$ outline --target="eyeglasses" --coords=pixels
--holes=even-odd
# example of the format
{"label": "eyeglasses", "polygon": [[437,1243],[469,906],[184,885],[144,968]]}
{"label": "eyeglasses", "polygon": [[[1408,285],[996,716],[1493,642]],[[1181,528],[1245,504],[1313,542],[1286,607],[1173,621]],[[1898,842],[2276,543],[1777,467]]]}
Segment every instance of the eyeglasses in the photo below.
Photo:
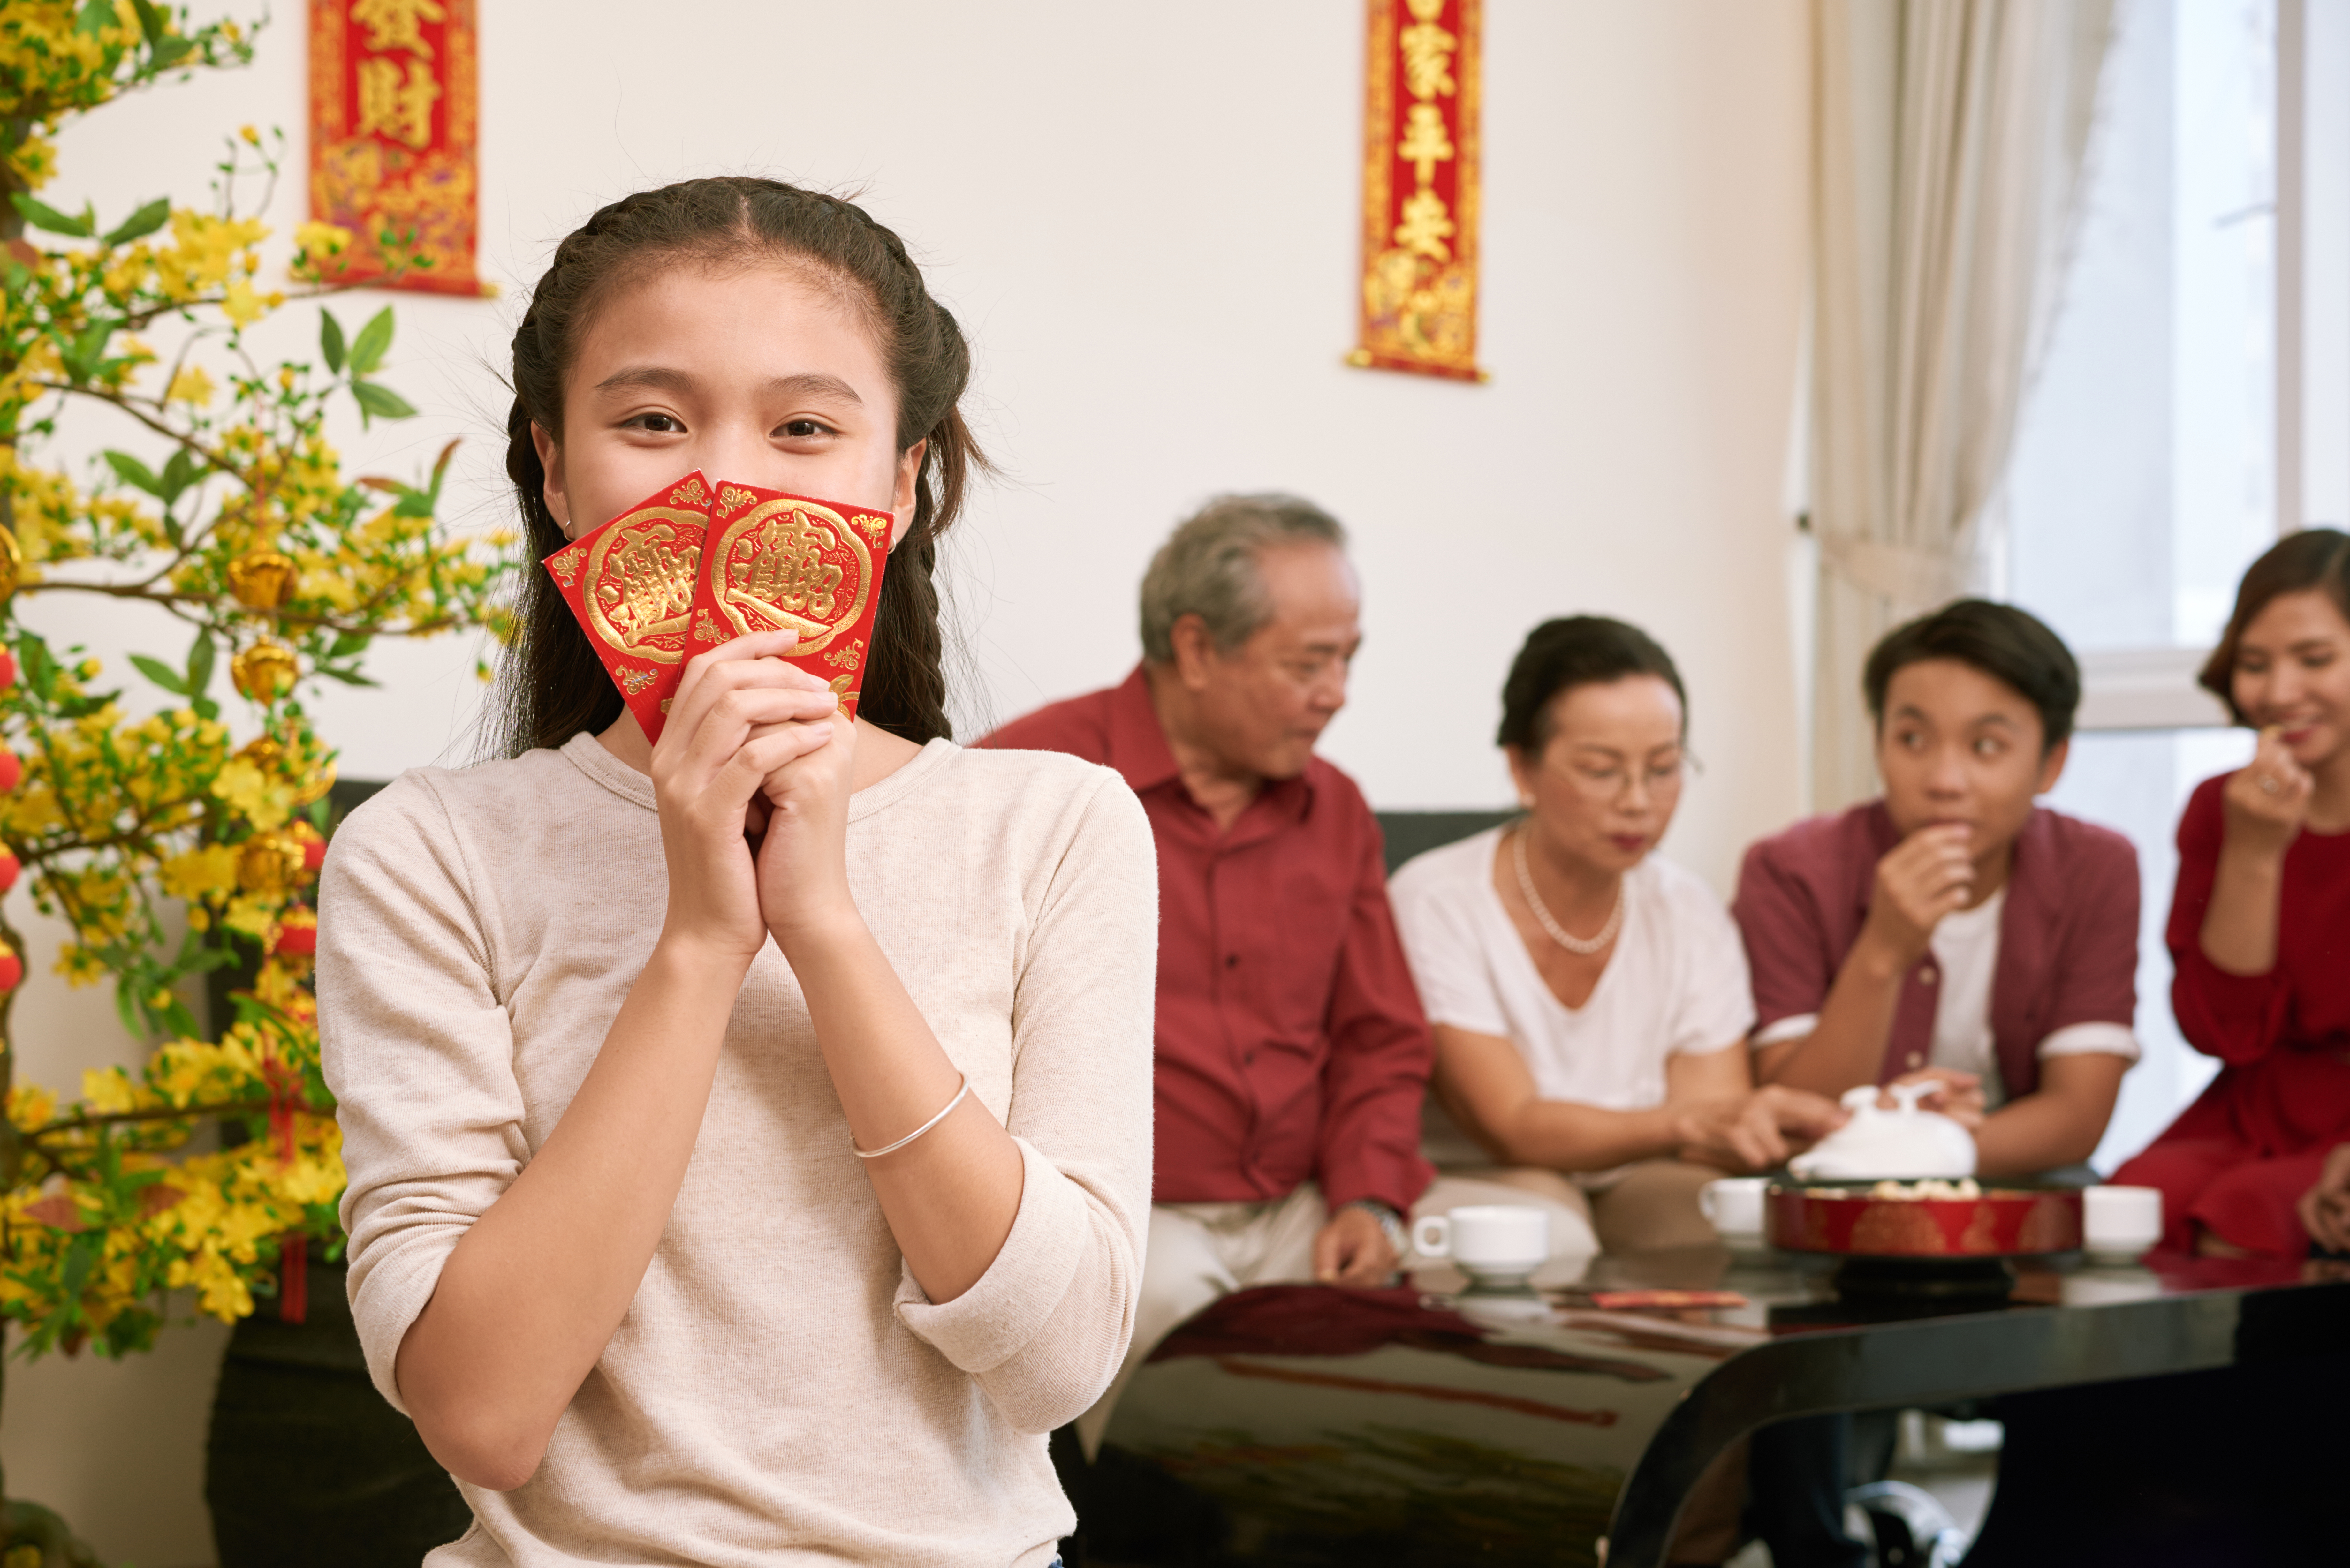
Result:
{"label": "eyeglasses", "polygon": [[1558,771],[1585,796],[1599,803],[1612,803],[1629,793],[1636,779],[1644,784],[1649,794],[1662,794],[1678,789],[1684,783],[1686,773],[1696,767],[1696,759],[1686,754],[1669,763],[1639,769],[1629,768],[1620,764],[1597,766],[1574,763],[1558,763]]}

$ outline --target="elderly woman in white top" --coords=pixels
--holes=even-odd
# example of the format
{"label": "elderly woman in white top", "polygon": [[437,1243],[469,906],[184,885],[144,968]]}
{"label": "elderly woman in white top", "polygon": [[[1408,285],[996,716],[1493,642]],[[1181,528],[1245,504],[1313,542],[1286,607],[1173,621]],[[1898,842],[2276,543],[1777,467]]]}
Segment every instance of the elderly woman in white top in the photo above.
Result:
{"label": "elderly woman in white top", "polygon": [[1755,1017],[1740,935],[1719,898],[1699,877],[1655,855],[1678,805],[1687,761],[1685,691],[1669,654],[1637,628],[1602,617],[1546,621],[1530,634],[1507,677],[1500,736],[1526,815],[1513,824],[1415,857],[1391,882],[1399,925],[1436,1042],[1436,1065],[1426,1140],[1441,1174],[1419,1208],[1427,1214],[1473,1202],[1544,1202],[1552,1208],[1555,1256],[1701,1244],[1715,1239],[1696,1204],[1700,1187],[1724,1173],[1767,1169],[1843,1119],[1841,1108],[1815,1094],[1752,1085],[1743,1043]]}

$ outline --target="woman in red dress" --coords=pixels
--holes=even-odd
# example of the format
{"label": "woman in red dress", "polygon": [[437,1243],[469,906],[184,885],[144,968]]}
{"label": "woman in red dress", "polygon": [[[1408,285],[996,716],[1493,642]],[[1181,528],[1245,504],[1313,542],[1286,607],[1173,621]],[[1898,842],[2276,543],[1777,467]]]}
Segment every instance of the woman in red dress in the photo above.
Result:
{"label": "woman in red dress", "polygon": [[2224,637],[2200,677],[2261,739],[2252,761],[2240,771],[2204,781],[2192,795],[2178,829],[2179,870],[2167,938],[2176,966],[2172,1002],[2187,1041],[2225,1064],[2207,1091],[2153,1144],[2115,1175],[2116,1183],[2159,1187],[2165,1194],[2166,1246],[2221,1254],[2306,1255],[2312,1238],[2296,1206],[2318,1180],[2329,1150],[2350,1137],[2350,534],[2318,528],[2288,536],[2249,568]]}

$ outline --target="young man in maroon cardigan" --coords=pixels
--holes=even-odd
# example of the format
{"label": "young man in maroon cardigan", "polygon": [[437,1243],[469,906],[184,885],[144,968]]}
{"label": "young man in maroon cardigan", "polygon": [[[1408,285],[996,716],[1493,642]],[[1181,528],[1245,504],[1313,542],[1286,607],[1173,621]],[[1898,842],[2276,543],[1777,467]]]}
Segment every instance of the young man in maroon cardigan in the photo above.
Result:
{"label": "young man in maroon cardigan", "polygon": [[1090,1453],[1127,1377],[1169,1330],[1223,1293],[1276,1282],[1384,1282],[1406,1248],[1401,1221],[1433,1174],[1419,1154],[1420,1110],[1432,1048],[1387,900],[1381,833],[1357,786],[1312,749],[1344,701],[1349,663],[1359,643],[1359,591],[1336,520],[1295,497],[1222,497],[1177,529],[1149,566],[1140,593],[1144,661],[1118,687],[1055,703],[1002,727],[980,745],[1066,752],[1119,770],[1143,803],[1157,836],[1160,884],[1154,1201],[1132,1351],[1112,1390],[1077,1426]]}
{"label": "young man in maroon cardigan", "polygon": [[1864,676],[1886,795],[1845,812],[1804,821],[1748,850],[1733,909],[1748,950],[1759,1018],[1752,1038],[1758,1077],[1835,1096],[1858,1085],[1924,1079],[1939,1085],[1928,1102],[1971,1126],[1982,1174],[2017,1176],[2081,1166],[2098,1144],[2137,1045],[2133,1031],[2140,892],[2136,853],[2124,837],[2033,804],[2062,774],[2079,692],[2078,666],[2061,640],[2038,619],[2011,606],[1964,599],[1891,631],[1873,651]]}
{"label": "young man in maroon cardigan", "polygon": [[[2078,1180],[2110,1117],[2123,1075],[2139,1054],[2133,1029],[2140,892],[2135,851],[2122,836],[2034,805],[2062,774],[2080,687],[2077,663],[2054,631],[2020,608],[1964,599],[1893,630],[1874,649],[1864,671],[1884,797],[1798,824],[1748,849],[1732,909],[1746,944],[1759,1020],[1752,1038],[1757,1077],[1835,1096],[1864,1085],[1924,1080],[1937,1085],[1925,1103],[1970,1126],[1983,1175],[2049,1174]],[[1844,1493],[1854,1443],[1876,1454],[1863,1469],[1880,1476],[1890,1455],[1890,1417],[1870,1422],[1864,1439],[1840,1413],[1767,1427],[1753,1438],[1749,1518],[1780,1563],[1867,1563],[1870,1553],[1843,1533]]]}

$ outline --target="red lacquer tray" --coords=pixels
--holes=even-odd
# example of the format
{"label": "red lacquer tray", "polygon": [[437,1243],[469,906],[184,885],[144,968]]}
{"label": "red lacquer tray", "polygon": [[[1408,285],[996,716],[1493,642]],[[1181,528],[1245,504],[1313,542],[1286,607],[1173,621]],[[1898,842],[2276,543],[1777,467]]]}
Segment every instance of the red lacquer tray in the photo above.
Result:
{"label": "red lacquer tray", "polygon": [[1772,1185],[1766,1195],[1765,1225],[1769,1241],[1782,1249],[1852,1257],[1990,1259],[2054,1253],[2082,1246],[2082,1199],[2078,1189],[1986,1188],[1979,1198],[1876,1198],[1869,1183],[1835,1184]]}

